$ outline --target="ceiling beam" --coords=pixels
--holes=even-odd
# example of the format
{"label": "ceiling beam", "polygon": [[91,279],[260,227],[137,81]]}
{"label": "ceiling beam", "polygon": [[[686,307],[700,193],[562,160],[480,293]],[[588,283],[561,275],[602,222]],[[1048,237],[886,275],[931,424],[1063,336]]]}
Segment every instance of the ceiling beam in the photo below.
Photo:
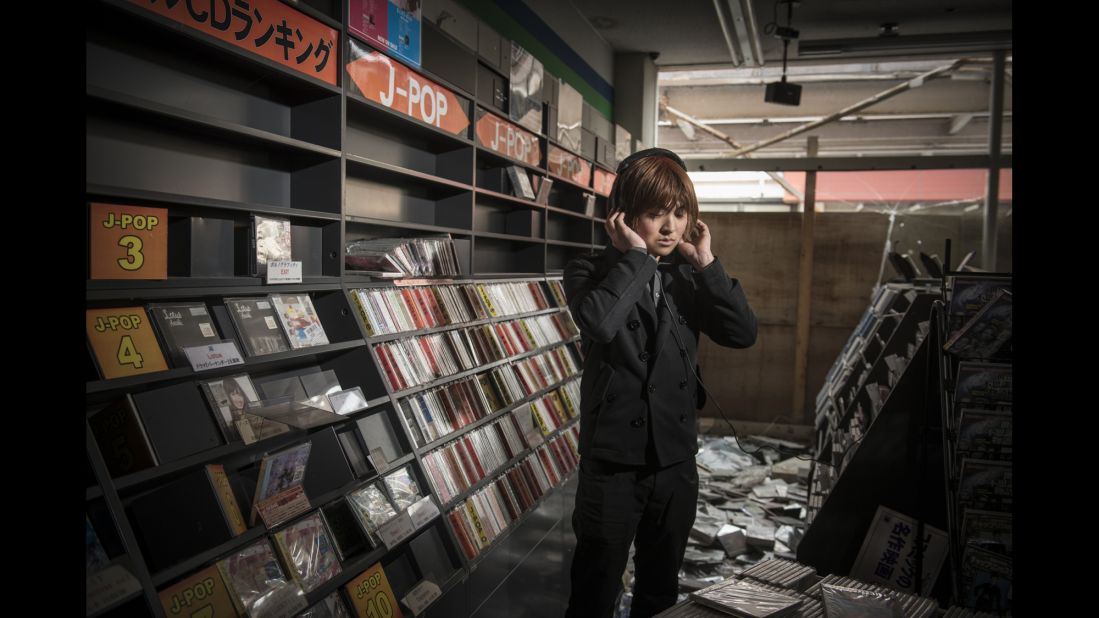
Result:
{"label": "ceiling beam", "polygon": [[[688,171],[759,171],[768,172],[791,171],[850,171],[928,169],[960,169],[989,168],[991,160],[988,154],[974,155],[904,156],[876,157],[756,158],[729,159],[724,157],[710,158],[684,158]],[[1000,168],[1012,167],[1012,155],[1002,153],[999,157]]]}
{"label": "ceiling beam", "polygon": [[955,135],[965,127],[974,118],[974,114],[958,114],[953,116],[948,131],[948,135]]}
{"label": "ceiling beam", "polygon": [[[890,121],[930,120],[943,119],[954,119],[960,116],[967,116],[971,119],[989,117],[989,111],[976,111],[962,113],[946,112],[904,113],[861,114],[840,118],[839,122]],[[720,118],[697,119],[700,123],[711,126],[720,125],[749,125],[758,124],[763,125],[800,123],[811,122],[821,120],[824,116],[816,115],[812,116],[764,117]],[[671,121],[658,121],[657,126],[673,126]],[[1005,118],[1012,118],[1012,112],[1008,111],[1003,113]]]}
{"label": "ceiling beam", "polygon": [[[692,117],[668,106],[664,100],[660,100],[660,109],[674,116],[679,120],[686,123],[690,126],[696,127],[710,134],[728,144],[735,149],[740,147],[730,136],[711,127],[704,125]],[[782,176],[776,173],[768,171],[768,175],[788,192],[796,197],[799,201],[804,199],[804,194]]]}
{"label": "ceiling beam", "polygon": [[925,81],[946,76],[952,71],[965,64],[968,59],[958,59],[950,63],[926,72],[911,80],[902,83],[849,106],[819,120],[805,124],[747,147],[739,149],[723,155],[730,158],[740,157],[760,149],[812,130],[860,110],[867,108],[916,87],[922,86]]}

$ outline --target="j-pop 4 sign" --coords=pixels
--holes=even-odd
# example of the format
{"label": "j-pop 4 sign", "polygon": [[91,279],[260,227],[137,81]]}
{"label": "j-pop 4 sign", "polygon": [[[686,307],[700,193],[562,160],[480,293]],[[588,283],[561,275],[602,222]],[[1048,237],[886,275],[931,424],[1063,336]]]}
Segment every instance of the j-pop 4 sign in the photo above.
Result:
{"label": "j-pop 4 sign", "polygon": [[346,68],[351,80],[365,98],[401,113],[456,135],[463,135],[470,124],[469,115],[470,102],[377,51],[370,50],[351,40],[351,59]]}

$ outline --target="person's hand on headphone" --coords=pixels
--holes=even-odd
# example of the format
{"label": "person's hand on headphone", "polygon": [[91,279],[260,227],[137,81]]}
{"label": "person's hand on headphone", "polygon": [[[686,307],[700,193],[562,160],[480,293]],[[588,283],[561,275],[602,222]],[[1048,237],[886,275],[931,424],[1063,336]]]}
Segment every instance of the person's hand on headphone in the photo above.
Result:
{"label": "person's hand on headphone", "polygon": [[711,249],[711,235],[708,226],[699,219],[696,223],[693,241],[682,240],[676,247],[679,252],[693,267],[696,271],[700,271],[710,264],[714,259]]}
{"label": "person's hand on headphone", "polygon": [[608,217],[604,223],[605,229],[614,247],[622,253],[629,251],[633,247],[638,247],[642,249],[646,249],[645,241],[632,229],[625,223],[624,219],[625,215],[625,211],[618,211]]}

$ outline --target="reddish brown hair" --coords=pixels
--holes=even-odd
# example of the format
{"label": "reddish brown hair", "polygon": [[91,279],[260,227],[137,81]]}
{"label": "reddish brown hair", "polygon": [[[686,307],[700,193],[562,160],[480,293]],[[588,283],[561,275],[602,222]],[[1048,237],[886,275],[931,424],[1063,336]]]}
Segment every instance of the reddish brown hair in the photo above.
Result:
{"label": "reddish brown hair", "polygon": [[688,221],[683,236],[684,241],[693,241],[699,212],[698,203],[693,184],[686,172],[679,164],[667,157],[657,155],[646,157],[631,163],[615,180],[609,199],[610,207],[608,216],[618,211],[625,211],[625,223],[632,227],[640,216],[652,211],[663,214],[671,210],[682,208],[686,210]]}

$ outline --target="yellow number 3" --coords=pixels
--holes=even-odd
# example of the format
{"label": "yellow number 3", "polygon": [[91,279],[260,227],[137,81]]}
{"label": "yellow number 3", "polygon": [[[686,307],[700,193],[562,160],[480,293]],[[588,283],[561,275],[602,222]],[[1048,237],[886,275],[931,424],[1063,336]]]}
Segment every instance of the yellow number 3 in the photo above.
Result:
{"label": "yellow number 3", "polygon": [[140,237],[131,235],[124,235],[119,240],[119,246],[127,247],[127,257],[118,259],[119,266],[125,270],[133,271],[141,268],[143,264],[143,256],[141,252],[143,245]]}

